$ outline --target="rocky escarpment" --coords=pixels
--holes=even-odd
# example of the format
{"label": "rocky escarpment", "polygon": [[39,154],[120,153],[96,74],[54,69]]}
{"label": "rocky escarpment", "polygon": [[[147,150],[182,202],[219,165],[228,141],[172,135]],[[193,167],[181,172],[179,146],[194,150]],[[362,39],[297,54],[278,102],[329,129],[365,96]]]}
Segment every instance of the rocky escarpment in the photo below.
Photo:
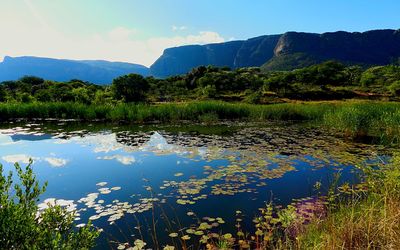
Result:
{"label": "rocky escarpment", "polygon": [[281,35],[268,35],[266,36],[256,37],[243,42],[241,47],[236,54],[233,67],[235,68],[246,67],[259,66],[263,64],[274,56],[274,50],[278,42]]}
{"label": "rocky escarpment", "polygon": [[357,32],[350,33],[342,31],[319,34],[312,33],[290,32],[280,35],[270,35],[253,38],[249,40],[207,45],[192,45],[166,49],[163,54],[151,67],[152,74],[159,77],[183,74],[200,65],[227,66],[233,68],[260,66],[265,70],[288,70],[307,66],[327,60],[336,60],[348,64],[375,65],[383,65],[398,61],[400,57],[400,30],[374,30],[361,33]]}
{"label": "rocky escarpment", "polygon": [[274,58],[266,63],[263,68],[273,70],[291,69],[296,68],[296,65],[303,65],[317,63],[327,60],[335,60],[350,64],[373,65],[382,65],[389,64],[396,61],[400,56],[400,32],[395,30],[375,30],[362,33],[357,32],[351,33],[342,31],[320,34],[289,32],[281,36],[274,51]]}
{"label": "rocky escarpment", "polygon": [[166,49],[163,54],[151,67],[151,73],[158,77],[164,77],[186,73],[193,68],[203,65],[211,65],[233,67],[236,54],[241,47],[243,43],[242,41],[234,41],[236,42],[231,42],[216,44],[202,45],[204,46],[196,45],[192,45]]}
{"label": "rocky escarpment", "polygon": [[163,54],[150,68],[153,75],[159,77],[164,77],[182,74],[184,74],[196,67],[203,65],[205,66],[210,65],[222,67],[238,68],[243,67],[260,66],[273,57],[273,51],[279,39],[280,35],[274,35],[270,36],[263,36],[250,39],[246,41],[236,41],[223,43],[203,45],[189,45],[166,49]]}

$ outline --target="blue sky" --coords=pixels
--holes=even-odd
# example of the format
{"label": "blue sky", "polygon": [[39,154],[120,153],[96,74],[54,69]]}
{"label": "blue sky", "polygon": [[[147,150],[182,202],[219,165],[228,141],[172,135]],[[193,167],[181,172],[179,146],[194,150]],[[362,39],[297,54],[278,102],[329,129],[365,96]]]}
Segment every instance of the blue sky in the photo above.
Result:
{"label": "blue sky", "polygon": [[196,0],[65,0],[0,0],[0,31],[2,35],[0,42],[0,57],[7,55],[13,56],[28,55],[76,59],[100,59],[133,62],[149,65],[168,47],[189,44],[200,44],[226,41],[234,39],[245,39],[259,35],[283,33],[289,31],[321,32],[342,30],[351,31],[361,31],[387,28],[400,29],[400,1],[396,0]]}

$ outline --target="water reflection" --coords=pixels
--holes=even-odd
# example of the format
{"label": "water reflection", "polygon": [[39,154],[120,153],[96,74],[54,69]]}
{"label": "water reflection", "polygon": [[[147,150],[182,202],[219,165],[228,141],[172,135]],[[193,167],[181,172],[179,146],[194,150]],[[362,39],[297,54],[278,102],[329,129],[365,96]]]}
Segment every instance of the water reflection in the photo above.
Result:
{"label": "water reflection", "polygon": [[[250,221],[257,209],[273,199],[277,203],[285,205],[290,203],[294,198],[301,198],[315,194],[312,187],[317,180],[326,188],[329,184],[329,177],[339,170],[342,174],[342,182],[357,182],[358,178],[353,167],[357,164],[373,162],[377,154],[384,154],[384,149],[378,146],[347,142],[328,133],[298,126],[247,126],[232,130],[231,134],[203,134],[164,129],[140,130],[118,129],[110,127],[94,131],[88,126],[78,129],[70,130],[68,124],[53,127],[47,124],[28,124],[4,129],[0,129],[0,161],[10,171],[14,162],[27,164],[31,158],[34,162],[34,169],[41,181],[49,180],[49,186],[40,207],[44,208],[49,204],[59,204],[76,211],[76,222],[93,220],[95,226],[103,229],[106,233],[100,241],[100,247],[105,245],[109,236],[123,240],[125,236],[121,232],[131,235],[133,216],[141,215],[148,220],[152,213],[147,212],[158,206],[168,205],[174,208],[174,216],[178,216],[181,223],[191,225],[193,219],[188,214],[218,218],[225,223],[217,223],[220,230],[231,227],[235,222],[226,218],[234,215],[237,210],[244,211]],[[165,232],[165,225],[160,222],[159,228],[160,232]]]}

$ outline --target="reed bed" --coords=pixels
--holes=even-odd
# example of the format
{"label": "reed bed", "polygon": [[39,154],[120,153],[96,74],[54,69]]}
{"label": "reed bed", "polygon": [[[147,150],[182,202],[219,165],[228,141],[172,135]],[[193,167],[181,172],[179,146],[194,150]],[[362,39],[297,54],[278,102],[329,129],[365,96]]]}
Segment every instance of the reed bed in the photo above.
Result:
{"label": "reed bed", "polygon": [[263,105],[257,105],[238,103],[231,103],[216,101],[202,101],[204,102],[170,103],[153,105],[147,104],[129,104],[125,103],[98,105],[88,105],[77,103],[0,103],[0,120],[6,120],[22,118],[29,119],[61,119],[98,120],[115,122],[148,123],[154,122],[173,123],[184,121],[212,123],[220,120],[249,121],[261,122],[266,120],[285,121],[311,121],[318,125],[334,129],[349,137],[355,138],[369,136],[378,138],[388,143],[400,143],[400,103],[368,101],[324,102],[290,103]]}
{"label": "reed bed", "polygon": [[299,235],[295,244],[298,249],[400,249],[400,156],[397,152],[394,156],[390,164],[386,164],[379,168],[364,169],[366,174],[365,191],[362,195],[353,194],[351,198],[345,202],[339,202],[338,208],[331,212],[325,220],[312,223],[303,234]]}

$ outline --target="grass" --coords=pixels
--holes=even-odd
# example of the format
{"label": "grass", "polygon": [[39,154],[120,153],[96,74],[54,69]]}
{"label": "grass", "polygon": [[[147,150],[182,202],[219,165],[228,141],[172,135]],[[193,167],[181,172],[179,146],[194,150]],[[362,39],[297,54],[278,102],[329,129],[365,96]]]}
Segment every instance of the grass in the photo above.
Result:
{"label": "grass", "polygon": [[378,169],[370,169],[365,172],[367,177],[366,184],[367,190],[363,196],[353,196],[350,200],[339,203],[339,207],[328,215],[326,219],[309,225],[305,233],[299,236],[296,243],[300,249],[400,249],[400,155],[396,155],[393,159],[391,164],[388,164]]}
{"label": "grass", "polygon": [[327,127],[331,127],[344,133],[348,136],[353,137],[373,136],[378,137],[383,141],[390,143],[399,143],[400,127],[400,104],[396,103],[374,102],[360,102],[362,103],[345,104],[324,114],[322,121]]}
{"label": "grass", "polygon": [[208,124],[223,120],[263,121],[267,120],[284,121],[312,121],[319,125],[334,129],[352,138],[363,137],[367,136],[377,138],[387,143],[400,143],[400,103],[369,101],[325,102],[289,103],[265,105],[258,105],[238,103],[229,103],[217,101],[203,101],[205,102],[171,103],[154,105],[138,104],[94,105],[87,105],[76,103],[0,103],[0,120],[5,120],[21,118],[32,119],[36,118],[43,119],[61,119],[100,120],[112,122],[148,123],[152,122],[173,123],[184,121],[204,122]]}

